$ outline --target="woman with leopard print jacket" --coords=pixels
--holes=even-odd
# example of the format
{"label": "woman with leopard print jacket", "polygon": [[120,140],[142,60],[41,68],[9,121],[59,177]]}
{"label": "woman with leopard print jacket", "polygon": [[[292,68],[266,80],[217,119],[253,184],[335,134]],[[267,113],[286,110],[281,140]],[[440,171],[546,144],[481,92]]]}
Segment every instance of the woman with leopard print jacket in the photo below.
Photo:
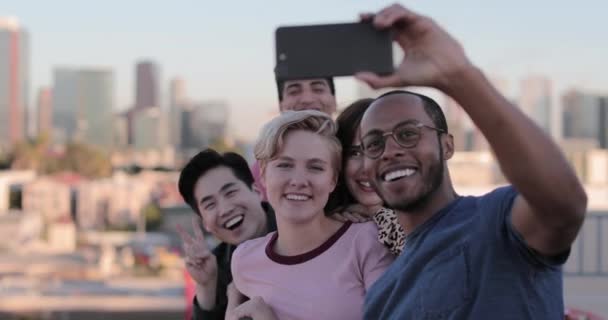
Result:
{"label": "woman with leopard print jacket", "polygon": [[373,99],[362,99],[353,103],[344,110],[337,119],[338,129],[336,135],[342,144],[343,156],[342,172],[339,178],[336,188],[332,193],[326,207],[326,212],[332,212],[335,219],[343,221],[363,222],[372,219],[378,225],[378,240],[386,246],[393,254],[398,255],[402,252],[405,240],[405,232],[399,223],[393,210],[382,207],[383,202],[371,187],[369,180],[363,170],[363,155],[361,151],[359,139],[359,122]]}

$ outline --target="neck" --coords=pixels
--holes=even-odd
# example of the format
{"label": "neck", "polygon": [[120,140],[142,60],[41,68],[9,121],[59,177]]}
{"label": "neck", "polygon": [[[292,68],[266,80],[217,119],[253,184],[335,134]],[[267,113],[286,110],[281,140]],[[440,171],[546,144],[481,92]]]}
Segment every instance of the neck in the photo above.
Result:
{"label": "neck", "polygon": [[269,227],[268,214],[267,216],[266,210],[263,210],[264,212],[263,218],[264,216],[263,222],[256,232],[255,237],[262,237],[269,233],[270,232]]}
{"label": "neck", "polygon": [[277,219],[277,225],[279,236],[275,245],[274,249],[277,254],[288,256],[292,256],[302,254],[310,251],[318,247],[333,235],[344,223],[327,218],[322,211],[321,213],[316,215],[314,219],[303,223],[295,223],[282,219]]}
{"label": "neck", "polygon": [[396,210],[399,223],[404,229],[406,234],[409,234],[419,226],[435,215],[439,211],[458,197],[454,189],[448,174],[446,174],[440,187],[436,190],[423,202],[413,208],[409,208],[405,211],[400,210]]}

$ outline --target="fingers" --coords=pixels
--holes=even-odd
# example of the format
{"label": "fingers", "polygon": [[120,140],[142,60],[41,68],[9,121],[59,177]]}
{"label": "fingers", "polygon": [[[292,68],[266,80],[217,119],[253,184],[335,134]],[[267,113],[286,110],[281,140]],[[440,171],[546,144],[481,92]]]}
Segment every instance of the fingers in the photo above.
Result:
{"label": "fingers", "polygon": [[382,10],[374,16],[373,20],[373,24],[378,28],[383,29],[395,26],[400,27],[399,23],[406,25],[415,22],[420,16],[414,12],[398,4],[394,4]]}
{"label": "fingers", "polygon": [[341,222],[346,222],[361,223],[366,222],[370,220],[370,218],[356,213],[345,211],[344,212],[336,213],[330,216],[334,219]]}
{"label": "fingers", "polygon": [[[203,259],[208,258],[212,254],[204,238],[199,238],[199,236],[193,237],[182,227],[179,223],[176,228],[182,240],[182,245],[184,252],[185,256],[195,259]],[[197,226],[194,226],[196,234]],[[203,232],[199,230],[200,234]]]}
{"label": "fingers", "polygon": [[349,212],[344,212],[343,215],[350,221],[356,223],[361,223],[367,221],[366,219],[361,217],[361,215],[355,213]]}
{"label": "fingers", "polygon": [[212,252],[207,252],[203,253],[193,254],[193,252],[190,252],[190,254],[186,254],[185,258],[184,256],[184,262],[192,264],[198,266],[202,266],[209,258],[213,256]]}
{"label": "fingers", "polygon": [[181,225],[182,224],[177,224],[176,229],[184,245],[187,244],[189,245],[193,243],[194,241],[192,237],[190,235]]}
{"label": "fingers", "polygon": [[361,22],[365,22],[372,21],[375,15],[376,14],[370,13],[361,13],[359,16],[359,18]]}
{"label": "fingers", "polygon": [[203,232],[201,228],[200,221],[201,221],[199,217],[197,216],[193,216],[192,219],[192,223],[196,240],[204,240],[205,238]]}
{"label": "fingers", "polygon": [[227,289],[227,299],[228,297],[227,310],[226,308],[227,313],[230,312],[234,311],[242,302],[244,300],[244,296],[240,293],[232,281],[228,286]]}
{"label": "fingers", "polygon": [[371,217],[358,213],[352,213],[353,217],[357,219],[359,223],[363,223],[371,220]]}
{"label": "fingers", "polygon": [[343,222],[347,222],[348,220],[344,217],[343,216],[341,212],[339,214],[338,212],[333,214],[330,217],[335,220],[338,221]]}
{"label": "fingers", "polygon": [[353,204],[348,207],[345,211],[360,215],[361,217],[365,217],[366,218],[374,215],[376,213],[375,212],[367,207],[360,204]]}
{"label": "fingers", "polygon": [[276,316],[272,310],[265,302],[261,297],[253,297],[252,299],[234,308],[227,312],[227,319],[232,320],[254,319],[257,320],[272,320],[276,319]]}
{"label": "fingers", "polygon": [[362,72],[355,74],[355,77],[361,81],[362,81],[369,85],[371,88],[376,89],[390,87],[397,87],[403,86],[407,85],[403,83],[398,74],[394,73],[390,75],[386,76],[382,76],[382,77],[370,72]]}

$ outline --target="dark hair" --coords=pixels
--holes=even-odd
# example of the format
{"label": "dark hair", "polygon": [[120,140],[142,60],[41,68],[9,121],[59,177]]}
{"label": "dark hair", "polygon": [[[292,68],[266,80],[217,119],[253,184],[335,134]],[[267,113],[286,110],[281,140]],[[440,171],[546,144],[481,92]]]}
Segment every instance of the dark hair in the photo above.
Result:
{"label": "dark hair", "polygon": [[447,122],[444,114],[440,106],[431,98],[427,96],[420,94],[404,90],[394,90],[378,96],[373,102],[377,101],[385,97],[398,94],[402,94],[413,95],[418,97],[422,100],[425,111],[432,121],[434,126],[439,129],[443,129],[445,133],[449,133]]}
{"label": "dark hair", "polygon": [[338,126],[338,130],[336,134],[342,145],[342,171],[338,178],[336,187],[329,197],[325,212],[330,214],[337,209],[343,206],[357,202],[348,189],[346,183],[345,174],[346,162],[347,162],[354,138],[356,137],[360,122],[365,112],[375,99],[367,98],[355,101],[342,111],[336,120]]}
{"label": "dark hair", "polygon": [[242,181],[251,189],[254,179],[247,162],[243,157],[236,153],[228,152],[221,154],[212,149],[205,149],[190,159],[188,163],[183,168],[180,174],[178,185],[179,191],[185,202],[199,215],[198,205],[194,195],[194,187],[199,178],[212,169],[223,166],[228,168],[232,171],[236,178]]}
{"label": "dark hair", "polygon": [[[279,101],[283,101],[283,91],[285,83],[285,82],[289,80],[283,80],[276,78],[275,78],[277,86],[278,95]],[[335,87],[334,82],[332,77],[322,78],[326,80],[329,86],[330,91],[333,96],[335,96]]]}

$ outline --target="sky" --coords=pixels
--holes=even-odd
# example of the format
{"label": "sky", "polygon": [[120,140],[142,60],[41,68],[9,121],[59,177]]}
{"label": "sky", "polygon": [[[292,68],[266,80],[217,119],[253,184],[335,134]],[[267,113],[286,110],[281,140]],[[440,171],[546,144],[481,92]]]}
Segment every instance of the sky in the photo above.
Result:
{"label": "sky", "polygon": [[[227,100],[231,109],[230,129],[237,137],[252,140],[263,123],[278,107],[275,84],[273,79],[274,53],[274,31],[278,26],[325,23],[353,22],[360,12],[376,12],[391,2],[352,0],[265,1],[151,0],[112,0],[96,1],[64,0],[47,1],[19,0],[0,3],[0,16],[16,16],[30,34],[31,58],[30,105],[34,102],[35,92],[42,86],[52,86],[52,69],[59,66],[94,67],[108,67],[114,69],[116,92],[116,111],[123,110],[133,104],[135,63],[142,59],[151,59],[159,64],[161,72],[161,100],[168,101],[169,79],[180,76],[186,81],[187,95],[194,100]],[[598,93],[608,93],[608,28],[605,24],[608,10],[608,1],[594,0],[567,1],[563,0],[505,1],[460,0],[456,1],[425,0],[421,1],[401,1],[403,5],[435,19],[461,42],[472,61],[490,75],[500,77],[507,81],[510,94],[516,95],[521,78],[527,75],[543,75],[552,79],[556,93],[567,88],[574,87]],[[339,106],[345,106],[357,97],[357,83],[350,78],[341,78],[336,81]]]}

